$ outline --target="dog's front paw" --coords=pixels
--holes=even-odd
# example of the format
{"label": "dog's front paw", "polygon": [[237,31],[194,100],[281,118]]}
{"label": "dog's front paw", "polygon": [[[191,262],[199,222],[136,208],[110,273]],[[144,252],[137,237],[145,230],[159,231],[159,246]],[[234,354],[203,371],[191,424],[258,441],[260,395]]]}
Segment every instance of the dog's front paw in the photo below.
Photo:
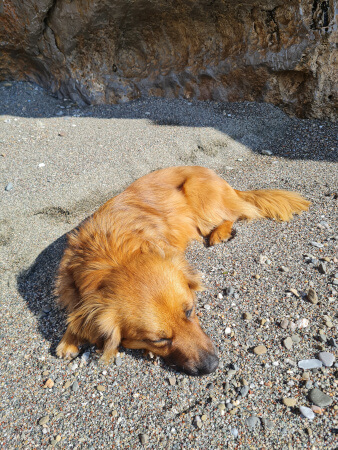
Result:
{"label": "dog's front paw", "polygon": [[76,357],[79,353],[79,349],[76,345],[72,344],[68,344],[64,342],[60,342],[56,350],[56,353],[59,358],[70,359],[72,359]]}

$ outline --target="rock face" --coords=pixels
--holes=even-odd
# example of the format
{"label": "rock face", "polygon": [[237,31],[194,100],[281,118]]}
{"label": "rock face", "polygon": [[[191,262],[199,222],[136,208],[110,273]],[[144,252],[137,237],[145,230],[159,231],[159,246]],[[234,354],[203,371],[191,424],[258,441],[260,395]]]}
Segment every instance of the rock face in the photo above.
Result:
{"label": "rock face", "polygon": [[122,102],[142,96],[158,96],[221,101],[266,101],[282,106],[287,112],[301,116],[334,119],[338,101],[335,86],[337,74],[337,25],[335,21],[334,0],[248,0],[244,1],[222,0],[95,0],[0,0],[0,79],[32,80],[63,97],[69,97],[78,102],[93,103]]}

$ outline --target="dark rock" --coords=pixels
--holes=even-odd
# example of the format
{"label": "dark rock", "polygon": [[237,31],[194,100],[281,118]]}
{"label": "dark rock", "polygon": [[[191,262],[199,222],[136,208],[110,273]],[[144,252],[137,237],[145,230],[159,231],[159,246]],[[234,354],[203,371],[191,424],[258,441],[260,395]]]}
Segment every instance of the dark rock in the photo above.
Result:
{"label": "dark rock", "polygon": [[20,0],[5,0],[0,18],[0,79],[32,80],[64,98],[69,98],[80,104],[122,102],[144,96],[178,97],[222,101],[264,101],[283,106],[286,111],[299,115],[334,120],[336,99],[334,62],[336,58],[334,27],[330,25],[334,20],[334,2],[328,2],[324,12],[321,2],[292,0],[288,2],[280,0],[252,0],[245,2],[222,0],[213,3],[197,0],[193,2],[154,0],[82,2],[66,0],[34,0],[27,2]]}

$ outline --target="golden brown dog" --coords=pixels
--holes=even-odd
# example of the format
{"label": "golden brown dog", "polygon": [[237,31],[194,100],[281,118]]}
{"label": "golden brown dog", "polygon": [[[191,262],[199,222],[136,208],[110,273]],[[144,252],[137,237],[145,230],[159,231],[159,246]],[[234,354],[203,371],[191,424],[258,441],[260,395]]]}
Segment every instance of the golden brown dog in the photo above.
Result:
{"label": "golden brown dog", "polygon": [[103,357],[107,362],[115,355],[120,344],[126,348],[147,350],[164,358],[169,363],[193,375],[213,372],[218,367],[218,360],[211,340],[202,330],[195,312],[195,291],[201,289],[199,276],[189,266],[184,257],[184,252],[190,240],[208,237],[210,246],[231,238],[232,224],[239,219],[255,219],[265,217],[288,221],[292,215],[308,209],[309,202],[296,193],[278,190],[236,191],[211,170],[201,167],[173,167],[151,173],[137,180],[123,192],[110,200],[76,230],[68,234],[68,245],[60,265],[56,287],[56,291],[61,305],[68,309],[68,327],[57,349],[57,356],[73,359],[78,353],[80,344],[87,342],[94,344],[103,349]]}

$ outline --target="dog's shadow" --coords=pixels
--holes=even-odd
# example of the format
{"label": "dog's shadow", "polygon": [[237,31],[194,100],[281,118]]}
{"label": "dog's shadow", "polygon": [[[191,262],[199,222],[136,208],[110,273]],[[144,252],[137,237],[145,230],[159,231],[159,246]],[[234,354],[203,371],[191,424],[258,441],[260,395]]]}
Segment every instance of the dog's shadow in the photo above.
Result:
{"label": "dog's shadow", "polygon": [[55,355],[55,349],[66,327],[66,313],[56,304],[56,298],[53,293],[57,271],[67,243],[67,234],[64,234],[42,251],[30,268],[21,272],[17,278],[17,286],[20,294],[26,302],[28,307],[38,319],[39,330],[43,337],[50,342],[51,346],[50,350],[51,354]]}

